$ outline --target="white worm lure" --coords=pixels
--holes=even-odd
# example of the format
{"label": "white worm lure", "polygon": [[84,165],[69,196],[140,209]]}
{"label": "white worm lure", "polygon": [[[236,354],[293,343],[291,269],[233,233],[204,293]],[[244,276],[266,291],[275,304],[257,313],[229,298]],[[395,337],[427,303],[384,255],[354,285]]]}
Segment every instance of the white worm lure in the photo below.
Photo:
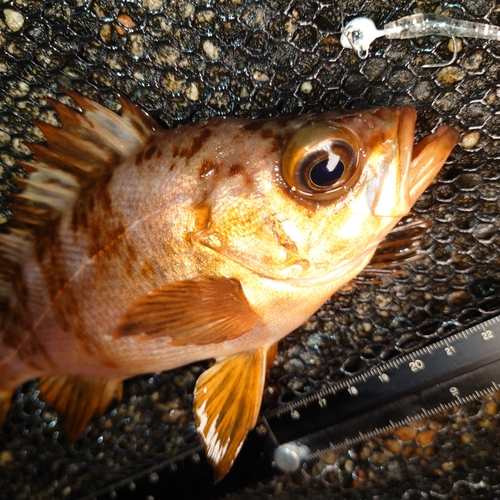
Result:
{"label": "white worm lure", "polygon": [[456,41],[456,37],[467,37],[500,40],[500,27],[493,25],[478,23],[450,18],[446,16],[433,14],[414,14],[386,24],[382,30],[378,30],[371,19],[364,17],[359,17],[352,20],[342,29],[341,42],[343,47],[355,50],[361,59],[367,59],[371,43],[376,39],[384,36],[390,39],[405,39],[435,35],[448,36],[452,38],[454,45],[454,56],[448,63],[440,64],[425,65],[424,67],[442,67],[453,63],[456,58],[458,50]]}

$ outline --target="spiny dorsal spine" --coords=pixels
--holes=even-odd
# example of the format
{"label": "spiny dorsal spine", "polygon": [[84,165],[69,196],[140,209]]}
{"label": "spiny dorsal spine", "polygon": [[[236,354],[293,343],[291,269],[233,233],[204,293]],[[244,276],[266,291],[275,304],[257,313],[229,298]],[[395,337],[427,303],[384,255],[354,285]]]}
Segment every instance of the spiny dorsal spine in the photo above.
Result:
{"label": "spiny dorsal spine", "polygon": [[118,93],[121,106],[121,115],[76,92],[63,90],[82,110],[78,111],[50,97],[46,98],[57,112],[62,128],[39,122],[33,121],[43,132],[47,141],[47,145],[25,143],[35,156],[35,161],[18,162],[29,173],[29,178],[17,180],[23,192],[14,196],[15,202],[13,208],[15,215],[9,234],[0,234],[0,311],[5,309],[10,291],[10,284],[33,238],[73,205],[82,191],[116,168],[124,159],[137,153],[153,140],[160,128],[156,121],[125,97]]}

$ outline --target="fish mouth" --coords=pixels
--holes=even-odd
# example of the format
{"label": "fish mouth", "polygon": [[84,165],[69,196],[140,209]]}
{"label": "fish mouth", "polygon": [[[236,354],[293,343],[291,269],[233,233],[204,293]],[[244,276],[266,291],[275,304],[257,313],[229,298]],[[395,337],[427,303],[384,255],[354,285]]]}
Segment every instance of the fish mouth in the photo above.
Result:
{"label": "fish mouth", "polygon": [[459,133],[450,126],[442,126],[434,133],[426,137],[414,146],[415,123],[417,115],[415,109],[409,105],[399,109],[381,108],[375,112],[382,125],[388,129],[396,124],[397,132],[393,138],[395,155],[393,161],[383,166],[369,188],[369,204],[373,215],[381,217],[401,217],[409,213],[412,206],[438,173],[452,150],[459,140]]}

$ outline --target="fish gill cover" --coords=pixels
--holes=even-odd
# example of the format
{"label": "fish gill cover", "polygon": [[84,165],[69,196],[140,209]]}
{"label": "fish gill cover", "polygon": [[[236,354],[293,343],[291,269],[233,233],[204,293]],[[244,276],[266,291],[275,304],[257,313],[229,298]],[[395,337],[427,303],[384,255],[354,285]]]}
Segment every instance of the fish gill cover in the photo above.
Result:
{"label": "fish gill cover", "polygon": [[[434,222],[422,244],[424,258],[402,266],[402,274],[384,277],[378,286],[346,286],[302,327],[282,340],[275,364],[269,372],[263,410],[349,377],[424,344],[444,337],[450,329],[499,311],[500,275],[500,42],[464,38],[456,64],[440,69],[424,69],[421,65],[450,60],[449,39],[434,37],[397,41],[378,39],[371,47],[369,57],[363,61],[340,45],[341,13],[337,2],[300,0],[251,2],[234,0],[225,2],[148,0],[134,2],[73,0],[62,1],[12,0],[2,3],[0,15],[0,220],[9,221],[8,195],[16,191],[15,178],[23,174],[15,161],[29,157],[22,140],[40,141],[44,138],[30,120],[57,121],[44,97],[57,94],[61,87],[80,91],[113,109],[118,109],[117,88],[171,128],[219,115],[252,118],[375,106],[413,104],[418,110],[417,141],[444,123],[463,132],[462,140],[432,186],[417,203],[413,212]],[[197,440],[191,408],[194,382],[207,363],[201,363],[163,374],[136,378],[125,383],[123,400],[93,422],[74,446],[65,443],[55,412],[39,398],[37,383],[27,384],[17,392],[0,440],[0,498],[82,498],[184,450]],[[299,473],[275,477],[246,490],[232,493],[229,498],[295,497],[340,495],[346,499],[378,495],[388,498],[420,498],[422,494],[443,498],[462,497],[487,498],[499,493],[500,438],[498,427],[500,397],[495,395],[383,437],[372,439],[339,453],[325,456]],[[432,2],[354,1],[344,4],[344,17],[367,16],[379,26],[411,13],[440,11],[452,17],[500,25],[500,9],[491,1]]]}

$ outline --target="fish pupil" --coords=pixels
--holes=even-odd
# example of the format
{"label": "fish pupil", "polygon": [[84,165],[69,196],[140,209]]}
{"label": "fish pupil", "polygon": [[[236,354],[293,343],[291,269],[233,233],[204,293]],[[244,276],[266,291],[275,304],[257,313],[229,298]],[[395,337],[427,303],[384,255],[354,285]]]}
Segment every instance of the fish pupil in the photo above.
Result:
{"label": "fish pupil", "polygon": [[345,170],[344,164],[336,154],[334,158],[326,158],[316,163],[309,171],[309,177],[312,183],[317,186],[322,187],[330,186],[340,179]]}

